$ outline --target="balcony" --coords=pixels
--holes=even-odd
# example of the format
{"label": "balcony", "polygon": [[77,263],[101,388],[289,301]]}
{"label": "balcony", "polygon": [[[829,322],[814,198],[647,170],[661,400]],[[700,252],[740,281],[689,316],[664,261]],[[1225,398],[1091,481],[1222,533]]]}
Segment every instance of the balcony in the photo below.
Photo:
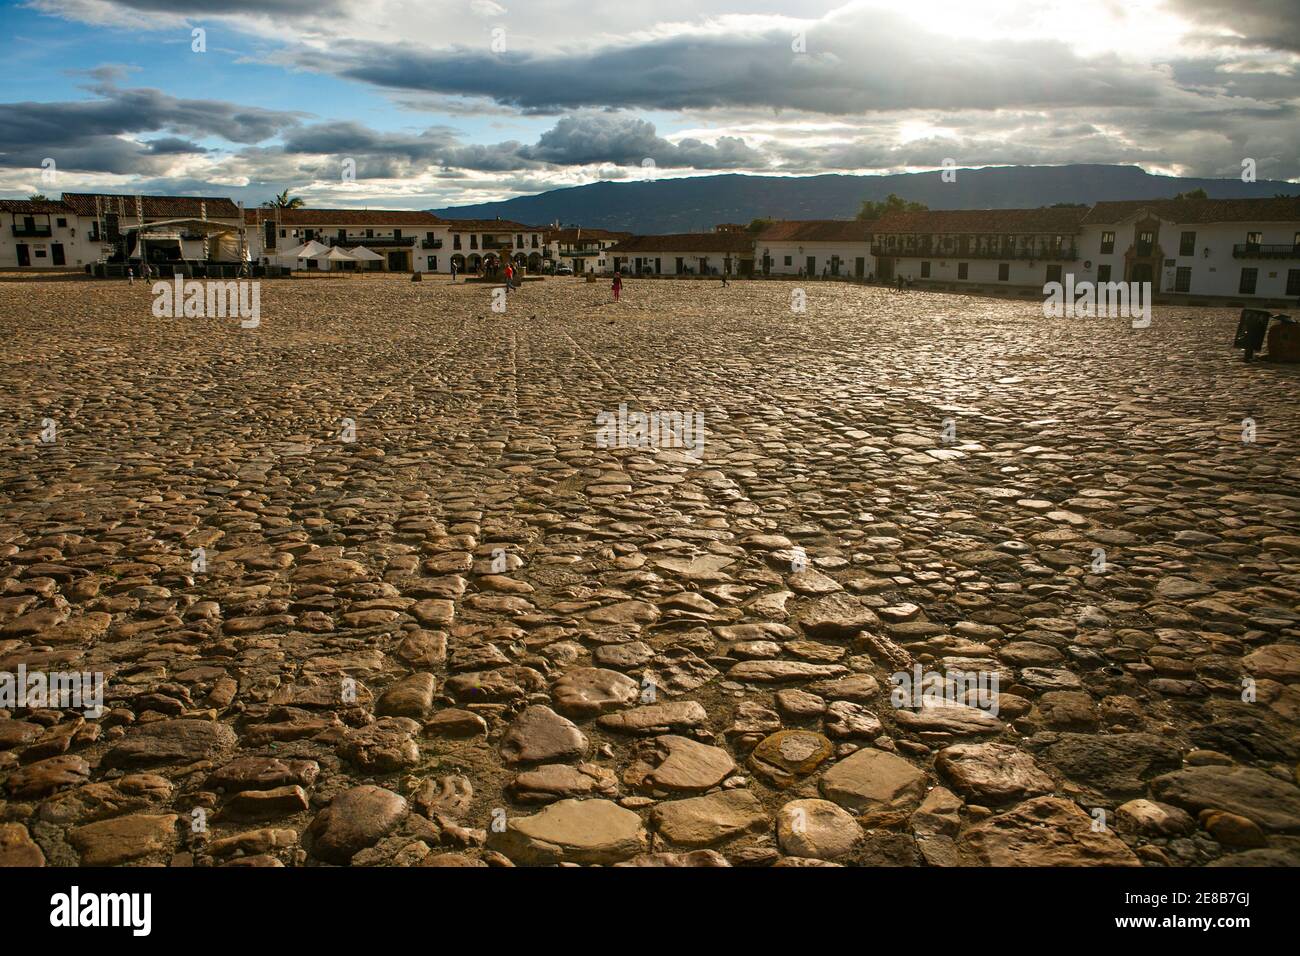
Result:
{"label": "balcony", "polygon": [[429,240],[427,238],[421,241],[421,248],[425,250],[438,250],[442,249],[444,244],[442,240]]}
{"label": "balcony", "polygon": [[14,236],[20,238],[47,238],[52,237],[52,230],[50,226],[27,226],[13,225],[11,228]]}
{"label": "balcony", "polygon": [[1246,243],[1233,245],[1233,257],[1240,259],[1277,259],[1300,258],[1300,244],[1256,244]]}
{"label": "balcony", "polygon": [[1010,246],[977,248],[957,246],[938,246],[927,243],[918,243],[908,246],[889,246],[876,243],[871,246],[872,255],[879,257],[898,257],[944,259],[1048,260],[1053,261],[1072,261],[1078,259],[1078,247],[1072,244],[1059,246],[1043,245],[1014,247]]}

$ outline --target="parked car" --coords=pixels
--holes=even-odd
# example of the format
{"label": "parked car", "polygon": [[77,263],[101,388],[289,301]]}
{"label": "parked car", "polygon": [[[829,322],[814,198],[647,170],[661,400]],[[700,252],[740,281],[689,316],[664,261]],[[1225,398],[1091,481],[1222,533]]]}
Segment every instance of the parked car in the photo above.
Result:
{"label": "parked car", "polygon": [[558,276],[572,276],[574,273],[572,267],[565,265],[561,265],[556,267],[554,274]]}

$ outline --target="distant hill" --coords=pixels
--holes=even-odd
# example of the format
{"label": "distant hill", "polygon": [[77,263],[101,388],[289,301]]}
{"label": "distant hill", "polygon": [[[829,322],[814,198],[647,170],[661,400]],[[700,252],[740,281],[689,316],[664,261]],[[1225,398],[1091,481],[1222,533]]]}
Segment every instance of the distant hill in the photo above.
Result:
{"label": "distant hill", "polygon": [[804,177],[784,177],[731,174],[636,182],[601,182],[497,202],[432,209],[445,218],[502,218],[539,226],[555,222],[647,234],[709,230],[719,223],[745,223],[762,216],[784,219],[853,218],[864,199],[881,200],[891,193],[936,208],[1029,208],[1060,203],[1091,203],[1102,200],[1170,198],[1178,193],[1203,187],[1211,198],[1268,197],[1278,193],[1300,194],[1300,184],[1277,181],[1242,182],[1238,179],[1182,178],[1152,175],[1134,166],[1073,165],[996,167],[957,170],[956,182],[943,183],[940,172],[861,176],[832,174]]}

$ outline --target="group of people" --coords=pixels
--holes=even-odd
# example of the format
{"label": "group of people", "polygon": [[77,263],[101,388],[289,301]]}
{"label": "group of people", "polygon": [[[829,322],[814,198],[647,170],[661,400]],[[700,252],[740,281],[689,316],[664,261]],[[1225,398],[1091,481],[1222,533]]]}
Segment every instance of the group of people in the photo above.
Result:
{"label": "group of people", "polygon": [[[504,277],[508,288],[514,289],[519,287],[519,280],[524,271],[522,266],[516,266],[507,259],[502,270],[501,265],[494,261],[486,267],[488,278],[495,278],[499,271]],[[453,284],[458,275],[465,271],[459,268],[455,260],[451,262],[450,277]],[[475,263],[472,274],[476,277],[482,276],[484,267],[482,263]]]}

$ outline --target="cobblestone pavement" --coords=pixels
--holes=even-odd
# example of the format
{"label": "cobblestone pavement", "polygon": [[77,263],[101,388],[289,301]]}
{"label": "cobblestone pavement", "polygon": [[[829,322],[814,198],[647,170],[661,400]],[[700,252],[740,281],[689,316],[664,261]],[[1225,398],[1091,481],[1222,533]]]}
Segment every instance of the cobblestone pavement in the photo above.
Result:
{"label": "cobblestone pavement", "polygon": [[[1300,712],[1300,550],[1296,455],[1298,368],[1245,363],[1230,347],[1231,311],[1158,307],[1147,330],[1120,320],[1043,320],[1039,304],[809,283],[806,313],[791,312],[792,283],[629,282],[617,306],[604,283],[530,282],[496,315],[488,286],[355,278],[263,284],[260,329],[226,319],[155,319],[146,283],[0,283],[0,672],[105,674],[103,716],[9,702],[0,711],[0,863],[210,865],[466,865],[631,863],[639,865],[1298,864],[1300,791],[1295,782]],[[600,446],[596,416],[675,410],[704,416],[704,449]]]}

